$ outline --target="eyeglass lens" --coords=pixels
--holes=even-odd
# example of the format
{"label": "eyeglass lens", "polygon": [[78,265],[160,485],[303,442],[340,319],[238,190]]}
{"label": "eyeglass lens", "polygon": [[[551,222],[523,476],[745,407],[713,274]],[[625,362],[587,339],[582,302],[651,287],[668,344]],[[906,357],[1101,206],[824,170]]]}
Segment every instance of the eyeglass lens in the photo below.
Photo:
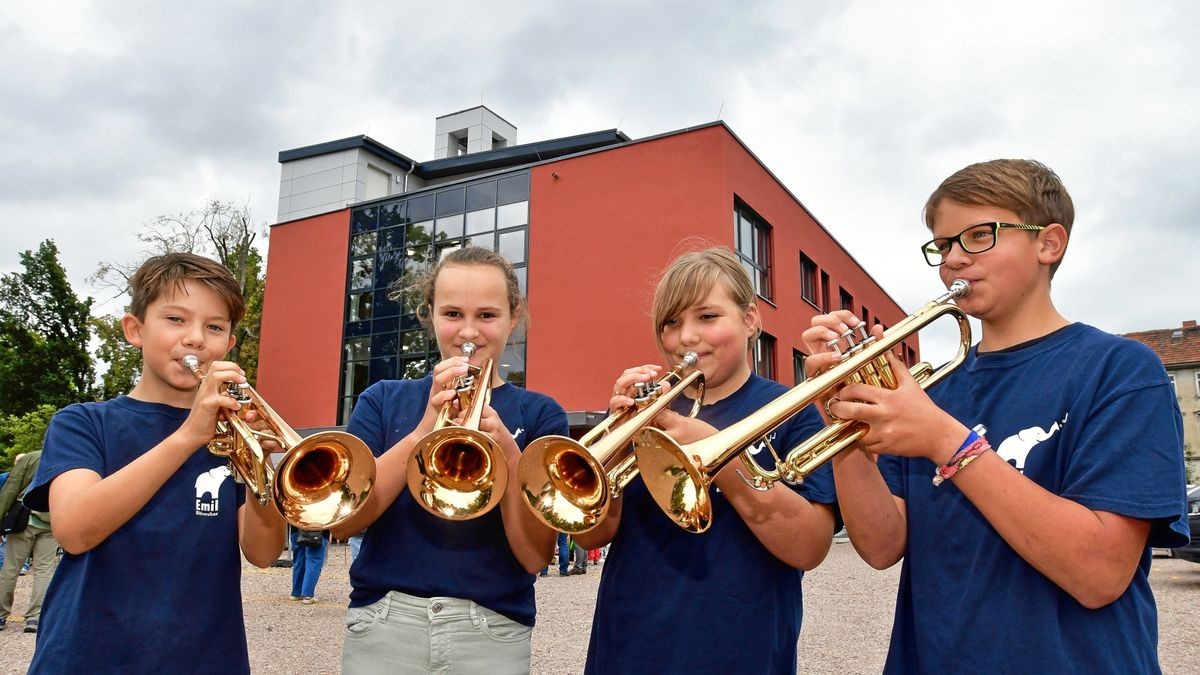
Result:
{"label": "eyeglass lens", "polygon": [[922,248],[928,263],[936,266],[944,263],[946,258],[949,254],[953,243],[957,241],[966,253],[981,253],[990,249],[995,245],[996,233],[996,223],[984,223],[967,228],[954,237],[934,239]]}

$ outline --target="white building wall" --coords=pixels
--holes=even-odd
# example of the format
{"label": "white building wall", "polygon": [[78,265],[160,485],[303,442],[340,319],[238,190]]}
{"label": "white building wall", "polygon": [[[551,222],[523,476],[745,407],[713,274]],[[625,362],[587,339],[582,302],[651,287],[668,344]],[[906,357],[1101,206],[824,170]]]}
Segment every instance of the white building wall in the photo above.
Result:
{"label": "white building wall", "polygon": [[[403,192],[406,171],[395,164],[363,148],[355,148],[282,163],[277,222],[284,222],[338,210],[352,204]],[[380,181],[378,176],[371,182],[378,192],[380,183],[386,186],[386,192],[375,194],[367,185],[372,172],[370,167],[386,175],[386,180]],[[423,181],[408,175],[408,190],[424,187]]]}
{"label": "white building wall", "polygon": [[435,159],[461,155],[459,139],[466,137],[466,154],[494,149],[494,138],[502,139],[499,147],[516,144],[516,128],[485,107],[479,106],[457,113],[437,118],[435,122],[435,131],[434,154]]}

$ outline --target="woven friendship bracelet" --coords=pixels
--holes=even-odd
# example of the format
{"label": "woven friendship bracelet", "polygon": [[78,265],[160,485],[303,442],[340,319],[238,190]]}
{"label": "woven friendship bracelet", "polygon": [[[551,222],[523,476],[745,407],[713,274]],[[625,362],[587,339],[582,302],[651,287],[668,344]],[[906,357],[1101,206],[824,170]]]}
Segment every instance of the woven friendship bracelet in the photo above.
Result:
{"label": "woven friendship bracelet", "polygon": [[984,452],[992,448],[985,438],[981,437],[977,432],[972,430],[960,448],[945,465],[938,466],[932,479],[933,486],[939,486],[947,480],[952,478]]}

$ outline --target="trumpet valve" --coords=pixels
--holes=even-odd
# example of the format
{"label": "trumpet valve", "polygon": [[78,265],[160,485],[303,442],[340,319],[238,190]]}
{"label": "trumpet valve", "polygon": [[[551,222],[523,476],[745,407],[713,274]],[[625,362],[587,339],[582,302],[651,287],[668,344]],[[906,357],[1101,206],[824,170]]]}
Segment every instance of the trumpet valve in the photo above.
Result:
{"label": "trumpet valve", "polygon": [[633,398],[640,404],[644,402],[648,402],[658,395],[659,389],[658,384],[653,384],[643,381],[635,383],[636,391]]}

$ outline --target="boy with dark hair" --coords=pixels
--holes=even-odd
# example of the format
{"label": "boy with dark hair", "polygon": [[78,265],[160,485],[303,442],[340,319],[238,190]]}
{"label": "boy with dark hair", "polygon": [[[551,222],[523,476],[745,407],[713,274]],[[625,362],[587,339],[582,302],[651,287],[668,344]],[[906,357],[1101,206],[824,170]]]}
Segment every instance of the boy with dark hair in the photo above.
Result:
{"label": "boy with dark hair", "polygon": [[[1074,212],[1070,198],[1057,176],[1040,162],[997,160],[968,166],[946,179],[927,201],[924,218],[934,237],[921,250],[948,288],[956,278],[969,281],[971,291],[956,304],[983,324],[983,336],[960,367],[926,394],[894,355],[887,357],[900,382],[895,391],[861,384],[845,386],[827,406],[832,415],[870,424],[858,451],[834,458],[834,475],[845,524],[857,552],[878,570],[904,559],[886,672],[1158,672],[1156,607],[1148,579],[1152,547],[1175,547],[1188,542],[1180,412],[1162,364],[1145,346],[1063,318],[1050,300],[1051,280],[1067,247]],[[809,366],[817,370],[840,360],[824,343],[859,321],[849,312],[841,311],[816,317],[804,336],[813,353]]]}
{"label": "boy with dark hair", "polygon": [[[54,415],[46,436],[41,463],[26,501],[32,509],[51,511],[53,531],[66,553],[47,593],[36,651],[29,672],[249,672],[240,589],[240,550],[251,563],[265,568],[278,558],[284,542],[285,523],[271,504],[261,506],[234,483],[225,459],[212,454],[204,446],[213,438],[218,414],[236,415],[240,404],[226,392],[226,383],[246,382],[241,368],[222,359],[235,342],[233,331],[245,308],[236,280],[220,263],[193,254],[175,253],[148,259],[130,280],[131,309],[122,319],[126,340],[143,352],[142,376],[130,393],[107,402],[70,405]],[[188,354],[196,355],[208,373],[201,384],[181,360]]]}

